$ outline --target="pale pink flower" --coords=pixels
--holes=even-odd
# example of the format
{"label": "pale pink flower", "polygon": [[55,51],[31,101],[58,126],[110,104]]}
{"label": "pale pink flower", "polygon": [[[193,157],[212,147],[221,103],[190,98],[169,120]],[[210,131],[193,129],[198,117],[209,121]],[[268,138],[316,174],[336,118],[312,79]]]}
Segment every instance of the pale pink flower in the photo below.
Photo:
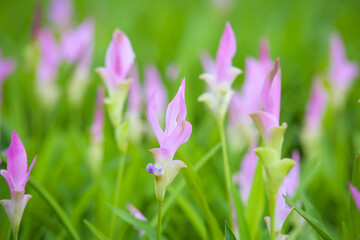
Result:
{"label": "pale pink flower", "polygon": [[269,135],[270,128],[274,127],[279,126],[280,116],[281,91],[281,77],[280,62],[279,58],[276,60],[274,68],[271,71],[266,78],[263,85],[261,95],[261,103],[263,107],[264,111],[258,111],[251,114],[251,118],[252,117],[260,133],[264,139],[268,139]]}
{"label": "pale pink flower", "polygon": [[52,82],[57,79],[57,73],[59,65],[61,60],[60,51],[53,34],[50,29],[41,29],[38,35],[38,40],[40,47],[40,54],[41,52],[40,61],[37,70],[37,79],[40,85],[43,83],[47,83]]}
{"label": "pale pink flower", "polygon": [[233,176],[233,181],[238,185],[239,189],[240,195],[244,203],[246,203],[250,194],[250,193],[252,186],[254,175],[256,169],[258,158],[254,150],[257,146],[254,142],[250,147],[245,155],[242,160],[240,170],[238,173]]}
{"label": "pale pink flower", "polygon": [[333,84],[336,91],[341,90],[346,91],[358,75],[359,71],[359,66],[355,62],[351,62],[347,60],[345,49],[343,42],[339,34],[333,34],[330,39],[330,60],[329,79]]}
{"label": "pale pink flower", "polygon": [[155,181],[156,195],[158,200],[162,201],[164,198],[166,188],[171,183],[182,168],[186,167],[185,163],[180,160],[173,160],[174,155],[180,145],[186,142],[190,137],[192,130],[191,124],[185,120],[187,112],[185,101],[185,78],[184,78],[178,91],[175,97],[168,105],[166,113],[166,127],[164,132],[161,128],[158,119],[157,105],[156,104],[155,99],[157,92],[155,91],[150,99],[147,111],[147,118],[152,127],[161,148],[150,149],[153,155],[156,163],[153,166],[150,162],[146,168],[148,172],[155,175]]}
{"label": "pale pink flower", "polygon": [[60,30],[64,30],[65,29],[70,25],[72,16],[72,4],[71,0],[52,0],[49,6],[49,18],[51,23]]}
{"label": "pale pink flower", "polygon": [[107,87],[109,90],[117,88],[117,85],[122,82],[124,82],[134,62],[135,56],[130,42],[128,38],[124,33],[117,29],[114,32],[112,41],[111,41],[106,53],[105,63],[105,67],[101,67],[97,69],[100,74],[105,82]]}
{"label": "pale pink flower", "polygon": [[154,92],[155,91],[156,91],[155,100],[154,98],[154,103],[156,106],[159,116],[160,117],[164,116],[168,96],[167,91],[164,85],[160,74],[158,70],[155,65],[148,65],[145,70],[145,78],[144,89],[147,102],[149,102]]}
{"label": "pale pink flower", "polygon": [[321,130],[322,122],[327,103],[328,97],[326,92],[323,86],[320,82],[319,80],[315,79],[313,82],[310,98],[308,102],[306,110],[305,125],[306,129],[311,133],[317,135],[319,134]]}
{"label": "pale pink flower", "polygon": [[76,28],[68,30],[63,34],[61,44],[61,51],[63,58],[67,61],[71,63],[78,62],[86,62],[88,66],[91,61],[92,56],[94,41],[94,24],[92,20],[86,20]]}
{"label": "pale pink flower", "polygon": [[91,128],[91,132],[92,138],[94,142],[101,142],[103,139],[103,133],[104,113],[104,101],[105,93],[103,88],[101,87],[100,86],[97,90],[96,102],[96,106],[93,124],[92,124]]}

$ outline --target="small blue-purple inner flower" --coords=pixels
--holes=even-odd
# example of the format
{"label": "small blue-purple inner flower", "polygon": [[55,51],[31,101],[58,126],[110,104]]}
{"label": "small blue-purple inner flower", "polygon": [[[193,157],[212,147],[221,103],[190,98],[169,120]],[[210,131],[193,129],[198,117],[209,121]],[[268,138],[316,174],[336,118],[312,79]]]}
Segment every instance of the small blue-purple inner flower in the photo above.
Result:
{"label": "small blue-purple inner flower", "polygon": [[146,168],[146,169],[149,173],[153,174],[157,172],[157,175],[160,175],[162,172],[162,168],[158,168],[154,166],[150,163],[149,163]]}

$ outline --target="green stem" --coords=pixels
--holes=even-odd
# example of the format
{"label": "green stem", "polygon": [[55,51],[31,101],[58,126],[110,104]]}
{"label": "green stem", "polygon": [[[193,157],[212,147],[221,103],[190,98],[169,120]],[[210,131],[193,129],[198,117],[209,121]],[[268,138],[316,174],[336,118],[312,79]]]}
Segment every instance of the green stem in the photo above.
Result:
{"label": "green stem", "polygon": [[13,238],[14,240],[18,240],[18,236],[19,228],[18,227],[14,229],[13,230]]}
{"label": "green stem", "polygon": [[163,201],[158,201],[158,218],[157,233],[157,240],[160,240],[161,238],[161,227],[162,211],[161,213],[162,209]]}
{"label": "green stem", "polygon": [[[121,154],[120,160],[119,158],[120,164],[118,170],[116,182],[115,193],[113,206],[117,208],[119,207],[120,191],[121,182],[123,173],[125,161],[125,154],[123,154],[122,156]],[[114,232],[116,221],[116,217],[115,213],[112,213],[111,223],[110,234],[111,239],[112,237]]]}
{"label": "green stem", "polygon": [[226,192],[228,204],[229,215],[230,225],[233,230],[234,226],[232,214],[232,209],[230,192],[231,190],[231,175],[230,170],[228,157],[227,150],[227,144],[225,134],[224,125],[222,120],[220,120],[219,123],[219,127],[221,140],[223,157],[223,161],[225,177],[226,187]]}
{"label": "green stem", "polygon": [[277,191],[275,191],[275,193],[270,190],[269,199],[269,204],[270,222],[270,238],[271,240],[275,240],[275,213],[276,207]]}

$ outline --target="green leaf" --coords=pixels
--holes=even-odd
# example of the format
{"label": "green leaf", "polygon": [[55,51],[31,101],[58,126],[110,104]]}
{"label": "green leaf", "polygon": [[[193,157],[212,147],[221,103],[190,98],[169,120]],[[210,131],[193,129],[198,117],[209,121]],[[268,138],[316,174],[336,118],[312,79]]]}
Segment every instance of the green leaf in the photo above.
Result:
{"label": "green leaf", "polygon": [[104,234],[92,224],[88,221],[85,219],[83,220],[85,224],[98,239],[103,240],[109,240],[111,239]]}
{"label": "green leaf", "polygon": [[187,168],[183,169],[182,172],[186,182],[188,186],[192,196],[203,213],[209,229],[211,232],[211,236],[215,239],[223,239],[223,235],[220,229],[217,221],[215,217],[209,207],[202,187],[201,182],[199,177],[192,166],[191,162],[187,161],[185,156],[182,156],[181,158],[187,166]]}
{"label": "green leaf", "polygon": [[247,201],[247,205],[245,214],[247,223],[249,228],[251,239],[256,239],[260,237],[260,231],[258,231],[259,227],[259,223],[262,218],[263,210],[265,203],[265,193],[263,180],[262,173],[262,166],[261,161],[258,160],[257,166],[254,175],[252,186],[249,197]]}
{"label": "green leaf", "polygon": [[29,181],[30,186],[36,190],[39,194],[53,209],[68,232],[72,237],[72,238],[76,240],[80,240],[80,236],[76,230],[73,226],[69,218],[66,213],[57,202],[55,198],[44,188],[39,184],[41,183],[37,183],[34,179],[30,178]]}
{"label": "green leaf", "polygon": [[232,183],[231,193],[233,198],[235,209],[237,219],[238,227],[240,234],[240,239],[250,239],[250,235],[248,227],[245,216],[245,214],[242,202],[240,198],[239,192],[237,190],[235,185],[233,184]]}
{"label": "green leaf", "polygon": [[284,195],[283,196],[287,203],[293,207],[295,211],[297,211],[308,223],[322,238],[326,240],[330,240],[335,239],[330,236],[319,221],[311,217],[301,209],[297,207],[295,203],[294,203],[288,198]]}
{"label": "green leaf", "polygon": [[[157,235],[157,234],[156,230],[152,227],[151,227],[149,223],[138,219],[136,218],[127,211],[120,209],[114,207],[110,205],[108,205],[110,209],[112,212],[123,220],[131,225],[132,225],[137,228],[143,230],[150,239],[156,239]],[[161,236],[161,239],[165,240],[165,237]]]}
{"label": "green leaf", "polygon": [[236,240],[236,238],[227,221],[225,219],[225,240]]}
{"label": "green leaf", "polygon": [[203,221],[202,217],[200,216],[198,212],[194,207],[188,200],[181,196],[177,196],[177,201],[179,205],[183,210],[185,214],[189,217],[189,219],[193,226],[197,231],[201,237],[203,239],[207,239],[207,235],[206,228]]}

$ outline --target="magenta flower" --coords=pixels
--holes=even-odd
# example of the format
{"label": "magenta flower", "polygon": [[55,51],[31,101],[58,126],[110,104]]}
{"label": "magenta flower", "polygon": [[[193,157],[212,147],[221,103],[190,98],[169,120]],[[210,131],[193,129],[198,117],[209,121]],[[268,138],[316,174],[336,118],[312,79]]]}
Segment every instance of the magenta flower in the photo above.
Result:
{"label": "magenta flower", "polygon": [[72,16],[72,5],[71,0],[52,0],[50,4],[49,13],[49,18],[52,24],[60,30],[64,30],[65,29],[70,25]]}
{"label": "magenta flower", "polygon": [[[105,101],[112,123],[115,128],[117,141],[120,148],[124,150],[126,145],[124,141],[127,137],[125,131],[119,130],[124,127],[122,122],[124,105],[128,94],[131,81],[131,79],[127,78],[129,72],[134,63],[135,55],[128,37],[122,32],[120,30],[116,29],[113,34],[113,38],[107,50],[105,60],[105,67],[96,68],[102,78],[108,90],[109,96]],[[124,142],[124,146],[120,147],[121,142]]]}
{"label": "magenta flower", "polygon": [[52,32],[48,29],[42,29],[38,35],[38,40],[40,47],[41,55],[40,60],[37,71],[37,79],[40,85],[44,83],[48,83],[54,81],[57,76],[58,67],[61,60],[59,48],[57,44],[54,36]]}
{"label": "magenta flower", "polygon": [[[64,33],[62,39],[61,43],[61,47],[63,58],[67,61],[71,63],[84,61],[91,62],[92,52],[93,46],[94,24],[92,20],[86,20],[76,28],[70,30]],[[84,60],[84,58],[90,58],[90,60]]]}
{"label": "magenta flower", "polygon": [[9,74],[13,71],[15,67],[15,63],[13,59],[9,58],[5,59],[6,58],[2,58],[1,49],[0,50],[0,86],[2,86],[3,81],[7,78]]}
{"label": "magenta flower", "polygon": [[255,171],[257,164],[258,158],[254,150],[257,147],[255,143],[253,143],[248,150],[243,159],[241,163],[241,167],[239,172],[233,176],[233,181],[238,185],[240,194],[243,201],[245,203],[247,202],[251,189],[253,181]]}
{"label": "magenta flower", "polygon": [[106,53],[105,67],[101,67],[97,69],[97,70],[102,77],[109,91],[116,88],[119,83],[124,82],[133,64],[135,59],[135,55],[132,48],[131,44],[128,38],[124,33],[117,29],[114,32],[112,41],[111,41]]}
{"label": "magenta flower", "polygon": [[147,118],[151,125],[161,148],[150,149],[153,155],[156,163],[153,166],[150,162],[146,168],[148,172],[155,175],[155,180],[156,196],[159,201],[163,200],[167,186],[171,183],[182,168],[186,167],[185,163],[180,160],[173,160],[174,155],[180,145],[186,142],[190,137],[192,130],[191,124],[185,120],[187,112],[185,102],[185,78],[184,78],[178,91],[175,97],[168,105],[166,113],[166,127],[164,132],[161,128],[157,116],[157,106],[155,101],[157,92],[155,91],[150,99],[147,111]]}
{"label": "magenta flower", "polygon": [[261,99],[261,88],[258,86],[262,86],[273,65],[269,55],[268,45],[266,41],[261,41],[260,46],[259,61],[249,56],[246,60],[245,73],[245,78],[241,93],[234,93],[231,100],[229,108],[229,133],[234,133],[231,135],[239,135],[238,130],[243,134],[238,138],[245,139],[250,142],[257,138],[257,132],[249,115],[251,113],[262,110],[260,99]]}
{"label": "magenta flower", "polygon": [[350,183],[348,184],[350,191],[350,192],[358,209],[360,212],[360,194],[359,190],[357,190],[355,186],[354,186]]}
{"label": "magenta flower", "polygon": [[205,72],[206,73],[215,74],[216,72],[216,64],[215,62],[208,51],[203,51],[200,55],[200,59],[203,69]]}
{"label": "magenta flower", "polygon": [[31,171],[35,162],[36,156],[28,170],[27,167],[27,157],[25,149],[23,145],[16,132],[14,131],[12,134],[12,140],[8,150],[7,157],[7,170],[1,170],[0,173],[5,179],[7,182],[11,191],[24,191],[27,182]]}
{"label": "magenta flower", "polygon": [[232,60],[236,52],[236,41],[235,36],[230,24],[226,23],[225,29],[220,41],[220,44],[217,53],[215,64],[213,64],[212,60],[208,55],[204,55],[202,59],[204,67],[207,72],[201,75],[200,74],[200,78],[207,82],[209,86],[208,92],[201,95],[198,100],[206,103],[213,112],[216,117],[222,121],[224,118],[230,102],[233,91],[231,90],[231,86],[237,75],[241,73],[241,70],[237,68],[232,66]]}
{"label": "magenta flower", "polygon": [[159,72],[155,65],[148,65],[145,70],[145,87],[144,85],[145,95],[148,102],[149,102],[154,92],[155,91],[156,91],[155,100],[154,98],[154,103],[156,106],[158,113],[158,117],[163,117],[165,112],[166,106],[167,101],[168,97],[166,89],[163,83]]}
{"label": "magenta flower", "polygon": [[28,170],[27,165],[27,157],[25,149],[23,145],[16,132],[14,131],[12,134],[12,138],[11,143],[8,150],[7,157],[7,170],[1,170],[0,173],[6,180],[10,189],[12,200],[1,200],[0,203],[3,205],[11,223],[14,235],[14,236],[18,236],[17,235],[23,212],[28,201],[32,196],[28,194],[24,195],[25,193],[25,186],[28,181],[30,173],[35,163],[36,157],[34,159]]}
{"label": "magenta flower", "polygon": [[313,134],[318,135],[320,132],[324,113],[326,109],[327,101],[327,94],[323,86],[318,80],[314,80],[311,92],[311,95],[307,105],[306,113],[305,124],[307,131]]}
{"label": "magenta flower", "polygon": [[358,75],[359,71],[357,64],[354,62],[347,61],[344,45],[341,38],[339,34],[333,34],[330,39],[330,61],[329,78],[333,84],[336,91],[340,90],[345,91],[347,90]]}
{"label": "magenta flower", "polygon": [[274,68],[271,71],[266,78],[264,82],[261,94],[261,103],[263,107],[264,111],[258,111],[251,114],[251,118],[252,117],[258,129],[264,140],[269,138],[270,128],[274,127],[279,126],[280,112],[281,90],[281,77],[280,62],[279,58],[276,60]]}

